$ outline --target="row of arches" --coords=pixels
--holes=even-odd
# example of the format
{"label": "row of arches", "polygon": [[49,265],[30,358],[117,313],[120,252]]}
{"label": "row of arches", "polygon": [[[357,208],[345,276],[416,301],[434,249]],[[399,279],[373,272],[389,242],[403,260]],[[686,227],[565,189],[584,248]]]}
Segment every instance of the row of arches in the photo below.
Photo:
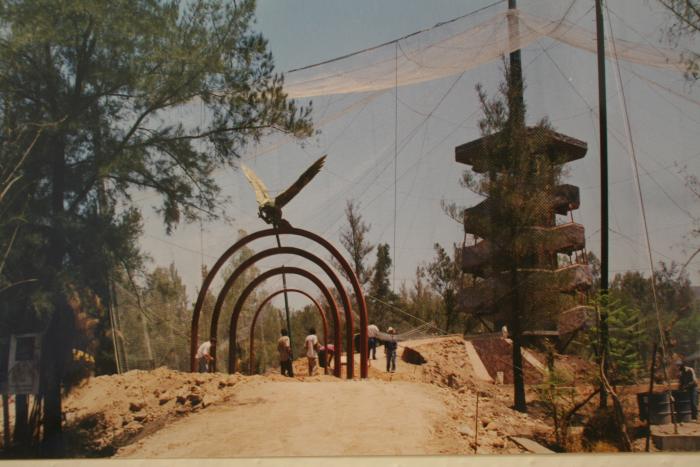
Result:
{"label": "row of arches", "polygon": [[[197,371],[196,353],[199,345],[198,338],[200,317],[205,298],[214,279],[227,261],[246,245],[258,239],[279,235],[288,235],[302,237],[311,240],[329,252],[338,263],[349,280],[356,299],[360,321],[360,376],[366,379],[368,372],[368,361],[367,328],[368,322],[366,305],[360,284],[348,262],[334,246],[320,236],[302,229],[287,226],[274,229],[261,230],[243,237],[223,253],[206,276],[198,295],[192,318],[190,356],[192,372]],[[354,325],[353,312],[347,291],[333,269],[321,258],[305,250],[295,247],[279,246],[258,252],[239,265],[226,280],[217,297],[212,315],[210,328],[211,354],[214,359],[209,371],[216,371],[216,339],[221,311],[229,291],[246,270],[262,259],[278,255],[292,255],[304,258],[318,266],[331,281],[339,294],[343,309],[345,321],[346,344],[344,349],[347,355],[347,379],[354,378]],[[334,354],[334,375],[339,377],[341,369],[341,356],[340,315],[337,304],[330,290],[317,276],[303,268],[281,266],[264,272],[251,281],[245,288],[235,303],[229,326],[229,373],[236,372],[237,348],[235,344],[239,316],[246,300],[261,283],[272,277],[284,274],[291,274],[306,278],[318,288],[329,305],[334,324],[334,345],[337,350]],[[327,332],[326,314],[322,313],[323,317]]]}

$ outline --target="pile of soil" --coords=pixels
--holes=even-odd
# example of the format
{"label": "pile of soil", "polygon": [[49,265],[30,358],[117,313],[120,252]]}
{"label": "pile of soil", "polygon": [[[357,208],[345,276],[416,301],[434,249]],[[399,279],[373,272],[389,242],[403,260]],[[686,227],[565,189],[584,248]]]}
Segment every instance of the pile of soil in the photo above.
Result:
{"label": "pile of soil", "polygon": [[[472,343],[490,376],[495,380],[498,372],[502,372],[504,377],[504,384],[513,384],[513,369],[512,360],[513,348],[511,342],[501,337],[473,338]],[[523,367],[524,379],[526,384],[538,384],[542,382],[542,373],[523,357]]]}
{"label": "pile of soil", "polygon": [[75,456],[85,457],[113,455],[117,448],[155,431],[173,419],[202,409],[216,402],[229,398],[235,391],[235,386],[242,379],[240,375],[183,373],[163,368],[150,371],[133,370],[119,375],[112,375],[90,378],[71,391],[64,401],[65,430],[70,452]]}
{"label": "pile of soil", "polygon": [[[455,389],[466,387],[472,390],[476,389],[474,374],[462,337],[448,337],[440,339],[433,339],[413,342],[405,347],[419,353],[426,363],[422,365],[423,369],[421,381]],[[408,352],[403,351],[404,359]]]}
{"label": "pile of soil", "polygon": [[[449,415],[436,430],[438,436],[449,436],[457,434],[463,442],[455,444],[446,454],[467,454],[475,452],[475,439],[477,443],[476,452],[483,454],[513,454],[525,452],[522,448],[510,440],[508,436],[516,436],[538,439],[544,439],[551,430],[544,420],[512,410],[512,386],[501,386],[476,380],[467,353],[463,339],[457,336],[402,342],[399,346],[399,353],[404,356],[398,366],[396,373],[386,373],[382,371],[370,372],[370,377],[392,380],[404,380],[427,383],[438,386],[441,390],[443,401],[448,408]],[[415,359],[415,353],[427,362],[420,365],[406,363]],[[477,414],[477,394],[478,396],[478,417]]]}

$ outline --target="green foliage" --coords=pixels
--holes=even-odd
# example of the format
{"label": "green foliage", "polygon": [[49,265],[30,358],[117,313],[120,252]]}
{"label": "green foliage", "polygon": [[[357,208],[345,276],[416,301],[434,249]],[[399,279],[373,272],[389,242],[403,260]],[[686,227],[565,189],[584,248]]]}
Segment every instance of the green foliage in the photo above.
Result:
{"label": "green foliage", "polygon": [[700,349],[700,309],[696,306],[694,312],[685,317],[678,320],[672,331],[672,335],[674,339],[675,349],[677,353],[685,356],[689,356]]}
{"label": "green foliage", "polygon": [[[4,1],[0,7],[0,116],[3,140],[21,133],[16,130],[30,124],[55,123],[44,130],[23,163],[11,195],[3,200],[3,219],[10,219],[3,230],[3,240],[19,227],[18,239],[3,272],[9,282],[36,277],[35,287],[14,298],[14,309],[31,309],[36,315],[57,307],[56,293],[64,296],[67,283],[92,289],[107,302],[109,277],[120,267],[132,273],[140,268],[142,255],[136,245],[141,229],[141,214],[131,200],[136,190],[157,194],[161,201],[158,208],[168,232],[180,222],[224,215],[213,170],[223,166],[233,166],[242,148],[272,131],[283,131],[301,137],[310,134],[309,108],[300,108],[285,99],[282,77],[274,73],[273,61],[263,37],[251,31],[256,2],[249,0],[233,3],[214,0],[198,0],[193,2],[46,0]],[[197,109],[208,118],[178,120],[176,114]],[[34,135],[26,131],[17,140],[17,147],[28,148]]]}
{"label": "green foliage", "polygon": [[[686,272],[675,263],[668,265],[661,262],[654,273],[661,325],[668,345],[675,346],[673,350],[682,354],[689,354],[697,350],[698,341],[700,305],[694,296],[690,281]],[[644,332],[638,339],[639,351],[648,367],[652,344],[659,341],[659,325],[657,321],[651,279],[636,271],[629,271],[622,274],[616,274],[610,286],[610,294],[611,298],[630,308],[638,309]]]}
{"label": "green foliage", "polygon": [[191,318],[191,313],[188,307],[186,289],[174,265],[172,263],[168,268],[157,267],[150,273],[146,275],[144,286],[140,287],[136,284],[120,285],[117,288],[118,305],[116,309],[119,314],[120,331],[124,344],[127,369],[165,366],[182,371],[189,371],[189,333]]}
{"label": "green foliage", "polygon": [[374,246],[370,244],[365,235],[370,231],[370,226],[364,222],[361,215],[358,211],[359,207],[352,201],[348,200],[346,204],[345,213],[347,222],[347,226],[342,229],[340,233],[340,243],[351,256],[353,269],[361,286],[364,287],[369,281],[372,275],[372,270],[365,263],[366,257],[373,251]]}
{"label": "green foliage", "polygon": [[[397,297],[395,303],[404,313],[394,311],[391,325],[396,328],[401,329],[411,329],[421,325],[427,322],[439,328],[445,320],[444,310],[441,297],[436,293],[430,285],[427,279],[428,276],[425,265],[419,265],[416,269],[415,278],[410,287],[405,283],[402,283]],[[435,328],[430,328],[427,332],[435,332]]]}
{"label": "green foliage", "polygon": [[[680,37],[697,35],[700,31],[700,1],[696,0],[658,0],[669,12],[672,19],[672,23],[667,32],[672,42],[676,42]],[[700,77],[700,68],[699,63],[700,55],[693,51],[689,51],[684,54],[686,65],[686,78],[690,81],[697,81]]]}
{"label": "green foliage", "polygon": [[370,291],[372,295],[378,298],[383,299],[389,298],[391,294],[390,274],[391,270],[392,262],[390,255],[390,249],[388,244],[379,244],[377,247],[376,261],[373,270],[374,273],[371,280],[370,287]]}
{"label": "green foliage", "polygon": [[426,268],[432,289],[442,298],[440,311],[444,318],[436,321],[442,327],[444,323],[444,328],[448,333],[453,332],[458,323],[459,311],[457,304],[457,297],[462,285],[464,278],[460,269],[458,262],[452,259],[442,246],[436,243],[434,246],[435,256],[433,260],[428,264]]}
{"label": "green foliage", "polygon": [[[594,299],[592,304],[596,309],[599,317],[607,312],[609,334],[608,347],[608,378],[611,384],[634,384],[644,376],[645,363],[641,352],[647,341],[648,336],[645,330],[646,323],[639,310],[610,294],[607,298],[600,295]],[[590,346],[590,351],[597,355],[601,354],[599,320],[596,325],[590,328],[584,338]]]}
{"label": "green foliage", "polygon": [[368,302],[369,314],[369,320],[378,326],[382,329],[395,325],[394,313],[392,307],[398,305],[398,297],[391,289],[390,277],[392,262],[390,254],[390,248],[388,244],[378,244],[377,249],[376,261],[373,270],[373,274],[369,286],[369,298]]}
{"label": "green foliage", "polygon": [[[310,107],[301,108],[287,99],[264,38],[253,30],[255,0],[228,2],[221,0],[166,1],[146,0],[11,0],[0,3],[0,141],[16,138],[17,148],[30,148],[9,197],[3,197],[2,243],[17,232],[17,240],[3,265],[3,282],[10,284],[33,279],[31,286],[13,288],[12,295],[3,296],[0,321],[11,324],[9,331],[46,329],[42,376],[46,379],[44,434],[51,455],[61,455],[60,391],[64,364],[76,336],[75,318],[67,302],[72,290],[91,290],[109,305],[111,282],[120,272],[132,276],[142,267],[143,256],[137,247],[142,217],[132,197],[138,191],[155,194],[167,233],[181,222],[220,217],[225,214],[214,170],[233,166],[246,145],[275,130],[301,137],[311,134]],[[41,125],[50,122],[33,146],[31,134],[17,131],[29,125]],[[105,315],[98,314],[102,337],[108,335]],[[2,167],[21,153],[21,149],[0,160]],[[200,111],[200,118],[179,118]]]}
{"label": "green foliage", "polygon": [[[295,357],[303,357],[305,354],[304,341],[310,328],[315,328],[319,342],[323,343],[323,329],[322,320],[318,311],[313,305],[307,305],[294,313],[291,320],[292,324],[292,333],[294,337],[293,344],[293,350]],[[332,343],[332,320],[328,315],[329,321],[329,343]],[[323,303],[323,300],[319,300],[319,303]],[[342,336],[345,334],[343,329]],[[330,311],[326,313],[330,315]]]}
{"label": "green foliage", "polygon": [[[261,272],[256,266],[252,266],[242,274],[229,290],[226,296],[219,316],[217,342],[217,368],[221,371],[225,371],[228,367],[229,332],[230,322],[234,307],[244,289]],[[238,333],[235,339],[245,354],[247,354],[250,337],[250,328],[255,311],[268,293],[263,287],[258,287],[244,302],[238,321]],[[255,251],[248,247],[244,247],[222,268],[221,277],[227,278],[245,261],[254,255]],[[245,236],[246,232],[242,230],[238,232],[240,239]],[[241,368],[247,370],[247,362]]]}
{"label": "green foliage", "polygon": [[[263,36],[252,31],[255,1],[195,0],[191,1],[13,0],[0,3],[0,141],[13,141],[17,149],[0,151],[0,167],[20,167],[9,175],[13,190],[3,193],[0,244],[9,254],[3,258],[0,287],[22,283],[23,287],[13,287],[0,303],[0,320],[9,332],[45,329],[42,375],[44,382],[44,434],[50,455],[61,455],[60,389],[64,376],[64,367],[78,334],[74,314],[67,302],[72,290],[94,292],[107,307],[95,308],[96,332],[103,339],[97,360],[99,372],[110,368],[99,365],[109,348],[109,322],[105,312],[111,305],[110,284],[123,274],[133,279],[143,267],[143,255],[138,248],[142,215],[131,196],[140,191],[158,196],[157,210],[168,233],[181,222],[225,216],[224,206],[214,175],[216,169],[235,166],[237,157],[247,144],[277,130],[302,138],[311,134],[310,107],[300,108],[285,98],[282,76],[274,73],[273,60]],[[19,130],[36,124],[44,128],[34,145],[32,133]],[[144,322],[144,341],[149,342],[148,323]],[[201,113],[199,119],[179,116],[192,115],[195,108]],[[8,250],[6,238],[16,239]]]}
{"label": "green foliage", "polygon": [[[254,333],[255,343],[255,363],[254,368],[257,373],[263,373],[267,368],[279,366],[279,359],[277,349],[277,341],[280,336],[280,331],[285,326],[281,310],[270,305],[266,305],[259,315]],[[242,367],[243,371],[248,371],[248,362],[250,357],[248,348],[249,344],[249,328],[247,333],[248,337],[241,341],[246,343],[242,353]],[[302,339],[299,335],[295,335],[295,343]],[[301,355],[295,352],[295,356]]]}
{"label": "green foliage", "polygon": [[568,414],[576,404],[576,391],[574,385],[573,378],[568,374],[556,368],[548,372],[543,382],[535,387],[537,398],[543,405],[545,410],[545,414],[551,418],[553,423],[556,444],[565,452],[569,441],[569,431],[571,418]]}

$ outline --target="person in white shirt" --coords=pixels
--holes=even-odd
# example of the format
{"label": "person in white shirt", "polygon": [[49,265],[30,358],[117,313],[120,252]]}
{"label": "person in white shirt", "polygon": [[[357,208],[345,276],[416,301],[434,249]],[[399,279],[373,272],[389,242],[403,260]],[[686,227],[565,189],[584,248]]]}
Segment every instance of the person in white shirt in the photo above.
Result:
{"label": "person in white shirt", "polygon": [[307,359],[308,359],[309,373],[310,376],[314,375],[316,371],[317,359],[318,355],[317,353],[320,347],[320,345],[316,333],[315,328],[311,328],[308,330],[309,334],[305,340],[305,351]]}
{"label": "person in white shirt", "polygon": [[205,373],[209,371],[209,363],[215,359],[211,354],[212,341],[216,342],[214,338],[205,342],[200,345],[196,354],[196,358],[198,362],[198,371],[201,373]]}
{"label": "person in white shirt", "polygon": [[368,349],[369,347],[368,355],[368,359],[370,358],[370,354],[372,359],[376,360],[377,335],[380,329],[374,324],[370,324],[367,328],[368,340]]}

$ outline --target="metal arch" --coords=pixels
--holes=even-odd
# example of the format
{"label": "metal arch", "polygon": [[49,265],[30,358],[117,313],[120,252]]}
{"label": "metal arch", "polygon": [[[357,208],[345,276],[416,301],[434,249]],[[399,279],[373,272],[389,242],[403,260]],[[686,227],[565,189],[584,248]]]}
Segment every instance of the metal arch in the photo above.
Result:
{"label": "metal arch", "polygon": [[[290,254],[302,257],[311,261],[321,268],[331,280],[338,291],[344,308],[346,329],[346,345],[345,350],[350,357],[354,354],[353,325],[353,316],[349,298],[343,285],[334,271],[325,261],[309,252],[295,247],[275,247],[257,253],[246,260],[237,267],[225,283],[217,299],[212,315],[210,333],[212,344],[209,352],[214,359],[209,371],[216,371],[216,343],[214,339],[217,335],[218,327],[218,322],[223,304],[230,289],[238,278],[249,268],[258,261],[267,257],[279,254]],[[351,378],[354,374],[354,358],[348,359],[347,371]],[[338,348],[339,352],[343,350]]]}
{"label": "metal arch", "polygon": [[367,340],[367,329],[368,321],[366,304],[363,293],[358,280],[354,272],[347,261],[333,245],[323,238],[311,232],[301,229],[291,227],[262,230],[249,235],[241,239],[224,252],[206,276],[199,293],[195,306],[191,325],[190,360],[192,373],[197,370],[196,354],[198,347],[198,329],[199,319],[206,295],[218,272],[230,257],[247,244],[257,239],[280,234],[300,236],[312,240],[325,248],[336,259],[351,282],[359,309],[360,322],[361,356],[361,377],[366,378],[368,369],[367,358],[368,351]]}
{"label": "metal arch", "polygon": [[[292,274],[301,276],[307,278],[317,286],[321,291],[333,310],[334,314],[338,314],[337,305],[333,296],[321,280],[313,274],[301,268],[281,266],[267,271],[263,273],[250,282],[241,293],[234,306],[234,309],[231,317],[229,329],[229,373],[234,373],[236,370],[236,339],[238,318],[244,303],[247,298],[258,285],[273,276],[284,274]],[[334,352],[334,361],[335,371],[339,371],[341,364],[340,352]],[[352,379],[352,376],[348,373],[348,379]]]}
{"label": "metal arch", "polygon": [[[266,298],[259,306],[254,314],[250,328],[249,366],[249,373],[253,374],[254,348],[254,330],[258,317],[265,305],[271,301],[276,296],[286,292],[295,292],[305,296],[310,299],[320,313],[322,319],[324,335],[324,345],[327,349],[328,343],[328,326],[326,314],[321,306],[315,298],[303,290],[291,288],[284,288],[273,293]],[[335,315],[334,317],[336,333],[334,346],[340,350],[339,316]],[[324,373],[328,375],[328,364],[324,368]],[[339,368],[338,373],[333,376],[340,376]]]}

